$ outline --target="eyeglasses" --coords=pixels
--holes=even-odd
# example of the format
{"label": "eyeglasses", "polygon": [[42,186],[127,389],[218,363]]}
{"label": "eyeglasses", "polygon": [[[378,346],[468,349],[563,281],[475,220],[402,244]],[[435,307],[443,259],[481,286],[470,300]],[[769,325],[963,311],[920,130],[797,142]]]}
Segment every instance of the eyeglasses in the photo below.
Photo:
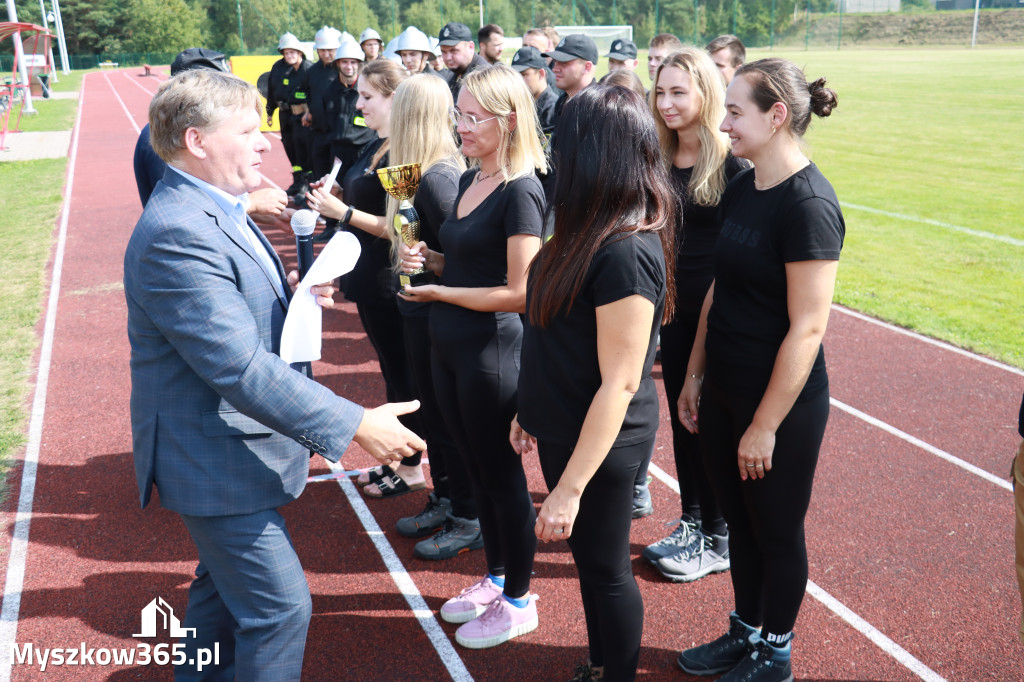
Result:
{"label": "eyeglasses", "polygon": [[499,118],[499,116],[493,116],[487,119],[479,120],[473,115],[469,114],[464,114],[453,107],[449,109],[450,120],[453,126],[457,128],[460,122],[464,123],[467,131],[472,133],[476,131],[479,124]]}

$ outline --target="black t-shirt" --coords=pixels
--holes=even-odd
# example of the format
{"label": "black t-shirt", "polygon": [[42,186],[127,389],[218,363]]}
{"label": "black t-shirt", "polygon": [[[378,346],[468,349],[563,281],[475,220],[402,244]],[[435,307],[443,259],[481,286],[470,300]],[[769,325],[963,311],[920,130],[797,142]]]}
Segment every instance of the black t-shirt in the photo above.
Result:
{"label": "black t-shirt", "polygon": [[[589,267],[581,290],[567,314],[563,312],[552,319],[546,327],[535,327],[525,321],[518,391],[519,422],[526,432],[536,437],[568,447],[575,446],[588,410],[601,383],[597,344],[596,308],[638,294],[656,304],[640,386],[630,403],[614,446],[636,444],[654,436],[659,424],[657,389],[651,375],[666,293],[666,278],[664,254],[658,234],[651,232],[638,232],[624,238],[612,237],[598,251]],[[527,308],[533,291],[533,271],[528,281]]]}
{"label": "black t-shirt", "polygon": [[[343,228],[353,233],[359,240],[362,250],[354,268],[343,280],[344,293],[347,300],[368,305],[395,305],[395,289],[392,282],[390,243],[388,239],[374,236],[358,228],[343,224]],[[354,166],[348,170],[342,181],[343,200],[355,209],[377,216],[385,216],[387,194],[375,170],[368,171],[372,159],[386,139],[377,139],[366,147]],[[375,168],[382,168],[388,166],[388,156],[386,153]]]}
{"label": "black t-shirt", "polygon": [[[715,294],[708,320],[706,373],[725,388],[743,395],[760,398],[767,387],[779,348],[789,328],[785,264],[813,260],[838,260],[845,233],[845,225],[835,191],[813,163],[776,186],[765,190],[755,189],[753,169],[742,171],[729,183],[721,203],[722,229],[714,250]],[[823,349],[819,351],[810,375],[798,400],[814,396],[828,386]]]}
{"label": "black t-shirt", "polygon": [[540,236],[543,219],[544,200],[539,181],[533,174],[521,177],[499,186],[465,217],[459,218],[457,214],[458,203],[469,188],[479,169],[474,168],[463,173],[459,181],[459,191],[450,215],[442,226],[439,237],[445,256],[444,285],[456,287],[494,287],[507,285],[507,238],[521,234]]}
{"label": "black t-shirt", "polygon": [[[422,176],[416,193],[413,200],[413,205],[419,216],[420,224],[419,238],[426,243],[429,249],[439,252],[443,252],[439,238],[440,227],[453,211],[459,188],[460,169],[452,163],[443,161],[431,165]],[[399,299],[398,304],[402,314],[412,316],[425,316],[429,314],[431,303],[411,301]],[[399,285],[396,272],[393,285],[397,291]]]}
{"label": "black t-shirt", "polygon": [[282,58],[272,66],[268,82],[266,99],[267,103],[266,111],[269,116],[280,106],[283,110],[281,116],[290,115],[289,105],[295,102],[295,94],[301,85],[305,71],[311,67],[312,63],[303,57],[297,68],[290,67]]}
{"label": "black t-shirt", "polygon": [[[677,214],[676,235],[677,252],[675,277],[676,293],[676,319],[688,318],[695,327],[707,292],[714,277],[713,251],[720,231],[719,214],[719,205],[701,206],[690,200],[688,187],[694,167],[684,169],[672,167],[671,174],[676,195],[680,201],[683,210]],[[725,174],[727,182],[747,165],[730,154],[725,159]]]}

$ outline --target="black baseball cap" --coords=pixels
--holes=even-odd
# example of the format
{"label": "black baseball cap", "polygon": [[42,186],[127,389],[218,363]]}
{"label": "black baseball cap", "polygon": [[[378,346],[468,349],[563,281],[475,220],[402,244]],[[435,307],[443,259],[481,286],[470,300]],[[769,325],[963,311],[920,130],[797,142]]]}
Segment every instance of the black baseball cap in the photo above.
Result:
{"label": "black baseball cap", "polygon": [[194,47],[186,49],[179,53],[171,63],[170,72],[172,76],[184,71],[199,69],[206,69],[230,73],[230,68],[226,55],[211,49]]}
{"label": "black baseball cap", "polygon": [[536,69],[545,69],[546,63],[539,50],[531,46],[524,46],[515,53],[510,66],[519,73],[531,68]]}
{"label": "black baseball cap", "polygon": [[582,59],[596,64],[599,58],[596,44],[589,36],[582,34],[571,34],[561,39],[556,48],[550,52],[544,53],[542,55],[560,62],[565,62],[577,59]]}
{"label": "black baseball cap", "polygon": [[441,29],[438,37],[440,46],[453,46],[463,42],[474,42],[474,36],[468,26],[464,24],[456,22],[450,22]]}
{"label": "black baseball cap", "polygon": [[632,59],[636,59],[638,51],[636,45],[633,41],[626,39],[616,39],[611,45],[611,52],[605,57],[622,61]]}

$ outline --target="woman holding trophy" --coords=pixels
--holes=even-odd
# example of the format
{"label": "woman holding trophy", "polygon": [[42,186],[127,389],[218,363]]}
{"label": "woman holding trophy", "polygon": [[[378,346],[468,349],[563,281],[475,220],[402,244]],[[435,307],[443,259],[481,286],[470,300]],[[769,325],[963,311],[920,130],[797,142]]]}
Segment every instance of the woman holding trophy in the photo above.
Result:
{"label": "woman holding trophy", "polygon": [[[367,145],[353,167],[345,169],[341,184],[343,201],[332,195],[329,188],[319,187],[307,193],[309,208],[328,218],[336,218],[359,239],[362,250],[355,267],[344,279],[343,289],[346,299],[355,303],[362,325],[377,354],[385,384],[388,402],[414,400],[413,382],[406,359],[402,317],[396,303],[391,274],[392,264],[388,225],[385,218],[387,193],[379,181],[376,170],[387,166],[390,147],[392,100],[395,92],[407,75],[403,67],[389,60],[373,60],[362,69],[357,82],[359,97],[356,106],[368,127],[377,133],[377,139]],[[396,467],[377,467],[360,476],[359,483],[369,497],[390,497],[425,488],[426,484],[420,464],[421,454],[417,453]],[[401,417],[408,427],[419,434],[425,435],[420,411]]]}
{"label": "woman holding trophy", "polygon": [[422,266],[440,276],[443,283],[407,287],[400,295],[408,301],[434,301],[430,317],[435,390],[474,486],[487,563],[487,574],[441,607],[441,617],[449,622],[464,623],[456,633],[456,641],[469,648],[488,648],[537,628],[536,596],[528,592],[537,540],[534,532],[535,512],[520,458],[506,438],[508,424],[516,411],[518,372],[528,265],[540,248],[545,196],[535,172],[547,170],[533,100],[520,75],[505,65],[497,65],[467,74],[452,115],[464,154],[477,163],[461,177],[454,211],[443,224],[439,235],[443,254],[422,242],[401,248],[404,271],[410,272]]}
{"label": "woman holding trophy", "polygon": [[[419,73],[407,79],[396,90],[392,107],[391,167],[377,169],[380,180],[391,196],[387,204],[387,224],[394,226],[389,233],[395,255],[402,241],[413,245],[421,240],[434,250],[441,251],[438,235],[441,225],[451,214],[465,164],[448,121],[452,100],[450,90],[443,80]],[[420,514],[398,520],[397,531],[404,536],[417,538],[433,535],[415,545],[415,554],[422,559],[446,559],[483,546],[476,506],[469,479],[434,392],[434,381],[431,369],[431,344],[428,325],[432,304],[428,302],[399,300],[397,304],[402,315],[407,360],[416,396],[421,402],[425,438],[429,445],[431,479],[435,488]],[[423,284],[433,282],[432,272],[401,276],[404,283]]]}

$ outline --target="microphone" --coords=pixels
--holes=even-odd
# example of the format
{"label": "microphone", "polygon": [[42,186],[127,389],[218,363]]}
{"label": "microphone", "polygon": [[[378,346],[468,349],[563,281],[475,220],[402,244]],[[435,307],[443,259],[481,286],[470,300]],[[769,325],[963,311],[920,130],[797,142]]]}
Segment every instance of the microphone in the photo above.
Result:
{"label": "microphone", "polygon": [[296,238],[298,269],[300,280],[306,275],[314,260],[312,235],[315,230],[318,213],[307,209],[300,209],[293,214],[290,223]]}

